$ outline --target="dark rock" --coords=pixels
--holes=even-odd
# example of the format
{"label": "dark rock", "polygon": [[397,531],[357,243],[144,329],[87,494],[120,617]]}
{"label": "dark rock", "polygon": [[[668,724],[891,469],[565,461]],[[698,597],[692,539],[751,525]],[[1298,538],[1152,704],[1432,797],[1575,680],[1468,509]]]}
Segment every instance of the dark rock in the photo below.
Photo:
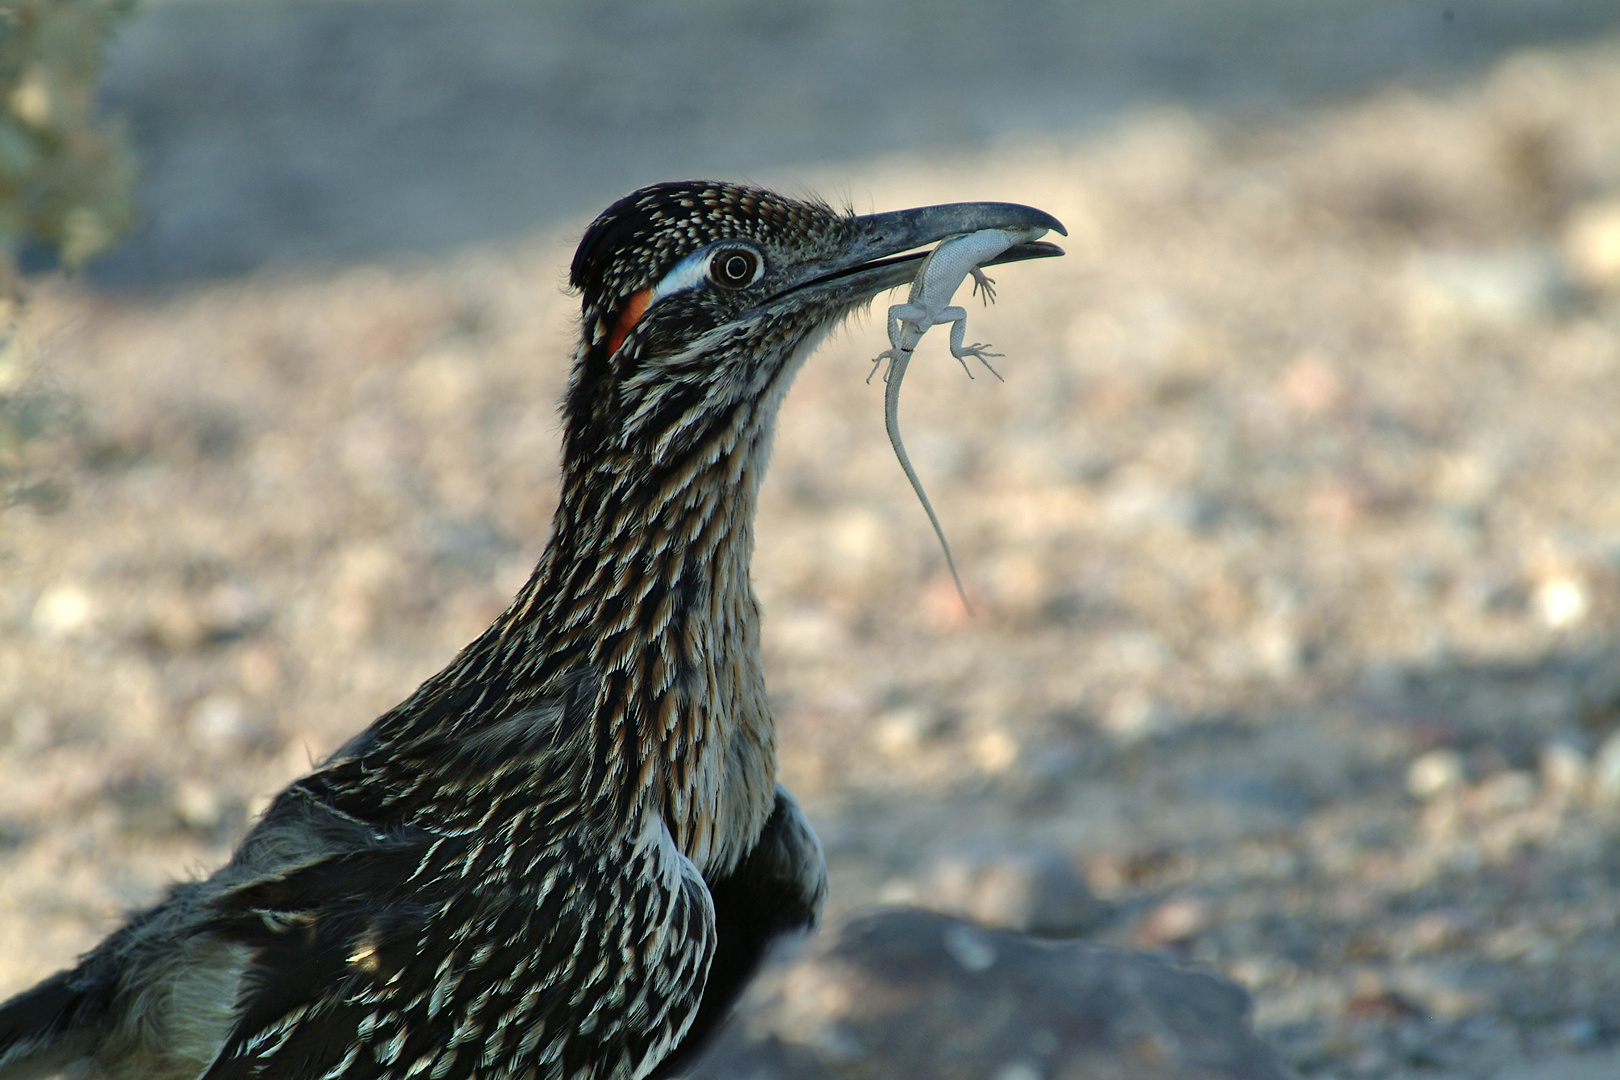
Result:
{"label": "dark rock", "polygon": [[749,990],[731,1021],[688,1076],[708,1080],[807,1080],[911,1077],[948,1080],[1284,1080],[1291,1075],[1248,1026],[1249,995],[1237,985],[1213,973],[1183,969],[1154,954],[1086,944],[1042,941],[915,909],[895,908],[865,913],[825,932],[800,953],[775,960]]}

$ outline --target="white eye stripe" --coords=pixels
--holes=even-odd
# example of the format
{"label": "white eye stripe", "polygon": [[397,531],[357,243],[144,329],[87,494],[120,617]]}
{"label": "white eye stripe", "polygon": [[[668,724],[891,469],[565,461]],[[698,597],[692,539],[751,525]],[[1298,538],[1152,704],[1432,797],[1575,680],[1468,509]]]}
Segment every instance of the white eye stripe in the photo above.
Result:
{"label": "white eye stripe", "polygon": [[704,248],[687,255],[661,279],[653,289],[649,304],[671,294],[702,285],[706,281],[708,265],[711,252],[709,248]]}
{"label": "white eye stripe", "polygon": [[759,280],[764,271],[763,260],[749,248],[737,246],[734,240],[709,245],[689,254],[673,267],[654,287],[649,301],[649,305],[669,295],[705,284],[709,278],[710,262],[717,250],[745,251],[754,266],[753,279],[738,287],[749,285]]}

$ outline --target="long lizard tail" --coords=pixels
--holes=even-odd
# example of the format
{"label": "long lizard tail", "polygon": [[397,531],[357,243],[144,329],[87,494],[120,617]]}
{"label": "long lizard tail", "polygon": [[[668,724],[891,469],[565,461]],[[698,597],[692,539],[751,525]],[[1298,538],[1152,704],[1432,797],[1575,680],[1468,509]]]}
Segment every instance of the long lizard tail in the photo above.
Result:
{"label": "long lizard tail", "polygon": [[971,613],[973,609],[961,581],[947,540],[940,522],[904,448],[898,425],[898,404],[900,387],[910,356],[908,351],[896,349],[890,351],[891,365],[885,376],[885,427],[893,449],[925,511],[940,543],[958,593],[966,610]]}

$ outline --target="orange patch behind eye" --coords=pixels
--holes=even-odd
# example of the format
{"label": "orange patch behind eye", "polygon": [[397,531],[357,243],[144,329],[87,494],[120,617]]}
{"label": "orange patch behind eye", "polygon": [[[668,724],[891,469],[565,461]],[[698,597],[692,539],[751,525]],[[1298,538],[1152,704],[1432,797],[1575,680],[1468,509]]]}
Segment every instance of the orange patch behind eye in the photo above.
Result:
{"label": "orange patch behind eye", "polygon": [[647,287],[632,294],[619,314],[613,329],[608,338],[607,355],[611,357],[618,349],[628,334],[644,313],[652,298],[653,290]]}

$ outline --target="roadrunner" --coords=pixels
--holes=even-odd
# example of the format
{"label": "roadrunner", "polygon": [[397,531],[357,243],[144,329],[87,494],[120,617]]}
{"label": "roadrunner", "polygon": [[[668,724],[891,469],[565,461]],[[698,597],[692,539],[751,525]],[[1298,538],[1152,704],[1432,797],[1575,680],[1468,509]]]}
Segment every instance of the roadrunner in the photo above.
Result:
{"label": "roadrunner", "polygon": [[[928,244],[983,229],[1063,229],[1049,214],[1015,204],[965,203],[861,216],[728,183],[684,182],[649,186],[613,204],[587,228],[569,279],[582,298],[582,332],[566,394],[562,492],[546,551],[509,608],[449,665],[273,801],[226,865],[206,880],[179,885],[70,968],[0,1006],[0,1080],[62,1075],[125,1080],[429,1080],[670,1076],[724,1016],[773,936],[814,926],[827,886],[821,847],[792,796],[776,782],[775,741],[759,653],[759,609],[749,580],[756,498],[779,405],[796,371],[824,334],[852,310],[914,276]],[[1022,243],[1002,254],[1001,263],[1061,253],[1050,244]]]}

